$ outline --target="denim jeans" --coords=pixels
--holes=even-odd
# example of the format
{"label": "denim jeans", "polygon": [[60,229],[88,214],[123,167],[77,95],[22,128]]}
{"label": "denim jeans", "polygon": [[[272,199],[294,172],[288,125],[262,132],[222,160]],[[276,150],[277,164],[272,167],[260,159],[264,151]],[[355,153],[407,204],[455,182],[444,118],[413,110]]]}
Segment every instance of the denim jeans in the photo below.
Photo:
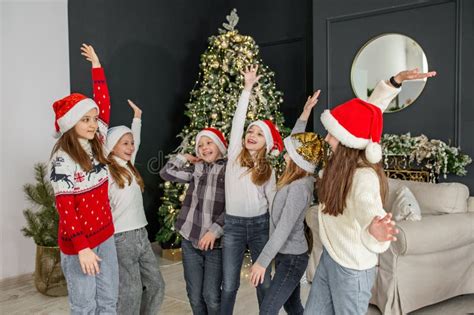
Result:
{"label": "denim jeans", "polygon": [[116,314],[116,309],[118,293],[118,267],[116,250],[113,236],[112,236],[92,250],[102,259],[99,263],[100,272],[94,276],[87,275],[82,272],[79,260],[78,255],[68,255],[61,253],[61,266],[67,282],[68,293],[68,297],[71,309],[71,314]]}
{"label": "denim jeans", "polygon": [[305,271],[308,264],[309,257],[307,253],[299,255],[283,254],[278,253],[275,259],[275,273],[272,278],[270,287],[266,294],[260,309],[260,314],[270,315],[278,314],[283,305],[287,314],[294,315],[303,314],[304,310],[301,302],[300,293],[300,281]]}
{"label": "denim jeans", "polygon": [[[226,214],[225,219],[223,245],[223,279],[221,309],[221,314],[227,315],[232,314],[238,289],[240,285],[240,275],[245,251],[248,245],[251,255],[252,261],[256,261],[269,238],[269,216],[267,212],[266,214],[255,217],[239,217]],[[257,299],[260,306],[270,286],[270,276],[271,268],[267,268],[263,283],[257,286]]]}
{"label": "denim jeans", "polygon": [[117,311],[119,315],[157,314],[164,298],[165,285],[154,253],[148,238],[147,230],[143,227],[138,229],[118,233],[114,235],[117,252],[119,271],[119,294],[117,307]]}
{"label": "denim jeans", "polygon": [[355,314],[362,315],[367,313],[372,288],[375,278],[375,267],[365,270],[357,270],[344,267],[340,265],[331,258],[324,247],[323,252],[318,266],[313,281],[306,305],[304,314],[319,314],[323,315],[338,314],[344,315]]}
{"label": "denim jeans", "polygon": [[188,298],[194,315],[219,314],[220,310],[222,275],[222,249],[216,248],[210,250],[204,251],[194,248],[190,241],[183,239],[181,243],[182,251],[184,274]]}

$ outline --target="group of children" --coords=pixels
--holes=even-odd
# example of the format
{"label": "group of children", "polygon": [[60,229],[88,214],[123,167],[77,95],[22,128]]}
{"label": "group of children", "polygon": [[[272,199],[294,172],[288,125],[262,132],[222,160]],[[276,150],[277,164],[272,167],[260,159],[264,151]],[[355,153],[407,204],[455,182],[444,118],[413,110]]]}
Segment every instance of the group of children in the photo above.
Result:
{"label": "group of children", "polygon": [[[400,72],[388,82],[380,81],[367,102],[356,98],[322,113],[321,120],[328,133],[326,140],[333,152],[317,181],[314,175],[320,157],[314,151],[319,137],[305,130],[307,121],[319,98],[319,91],[309,98],[289,137],[283,140],[271,120],[258,120],[245,127],[248,106],[253,87],[260,79],[257,66],[249,66],[243,72],[244,88],[238,102],[228,144],[222,132],[214,128],[207,128],[198,133],[195,139],[195,155],[179,154],[169,160],[159,174],[165,180],[189,184],[175,227],[182,237],[182,254],[187,293],[193,314],[232,314],[240,281],[240,274],[245,252],[249,248],[253,264],[250,271],[250,281],[256,287],[260,314],[277,314],[282,307],[290,314],[366,314],[375,273],[376,254],[386,250],[397,232],[390,215],[383,210],[383,201],[388,186],[380,163],[381,155],[382,112],[399,91],[402,81],[435,76],[434,72],[420,73],[416,70]],[[108,129],[110,103],[104,72],[92,47],[83,45],[83,54],[93,65],[94,100],[76,93],[54,103],[56,128],[61,134],[51,157],[51,177],[60,218],[59,237],[63,270],[67,280],[71,313],[156,314],[163,299],[164,284],[144,228],[146,224],[142,201],[143,181],[134,164],[140,138],[141,110],[129,101],[135,113],[131,129],[121,126]],[[305,308],[301,301],[299,284],[308,264],[308,246],[304,232],[304,220],[306,211],[312,203],[315,180],[319,204],[320,235],[324,248]],[[267,158],[268,154],[283,154],[287,166],[278,180]],[[275,272],[271,278],[271,261],[275,259]]]}

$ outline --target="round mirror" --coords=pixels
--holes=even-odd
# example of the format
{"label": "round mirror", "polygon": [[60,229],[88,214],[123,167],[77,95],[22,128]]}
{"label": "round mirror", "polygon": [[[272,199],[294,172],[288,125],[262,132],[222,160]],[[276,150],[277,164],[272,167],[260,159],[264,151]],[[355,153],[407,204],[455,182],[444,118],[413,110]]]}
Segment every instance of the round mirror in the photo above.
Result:
{"label": "round mirror", "polygon": [[[428,72],[428,64],[425,54],[420,46],[416,41],[409,37],[401,34],[383,34],[368,41],[358,52],[354,60],[351,71],[351,80],[352,88],[356,96],[361,99],[367,100],[377,83],[381,80],[387,80],[392,76],[403,70],[418,68],[422,72]],[[385,112],[396,112],[401,110],[414,103],[423,90],[426,83],[426,79],[405,81],[401,91],[388,107]]]}

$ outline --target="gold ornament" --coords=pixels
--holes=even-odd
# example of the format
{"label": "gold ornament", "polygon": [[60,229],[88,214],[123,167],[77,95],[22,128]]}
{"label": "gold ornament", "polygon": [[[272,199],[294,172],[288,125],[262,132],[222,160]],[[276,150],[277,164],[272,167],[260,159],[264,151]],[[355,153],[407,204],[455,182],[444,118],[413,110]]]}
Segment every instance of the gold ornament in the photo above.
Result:
{"label": "gold ornament", "polygon": [[225,39],[223,42],[222,40],[221,47],[222,48],[226,49],[228,47],[228,43]]}
{"label": "gold ornament", "polygon": [[214,61],[213,63],[212,61],[211,67],[214,68],[219,68],[219,62],[218,61]]}
{"label": "gold ornament", "polygon": [[247,118],[253,120],[254,120],[255,116],[254,112],[250,111],[247,113]]}
{"label": "gold ornament", "polygon": [[234,42],[238,42],[237,43],[241,42],[243,38],[242,37],[242,36],[238,34],[233,37]]}
{"label": "gold ornament", "polygon": [[183,195],[180,195],[179,200],[181,202],[183,202],[185,198],[185,194],[181,194]]}
{"label": "gold ornament", "polygon": [[319,135],[312,132],[304,132],[302,133],[298,133],[291,136],[291,137],[299,142],[300,146],[296,148],[296,152],[300,155],[307,161],[316,165],[324,161],[325,157],[325,147],[323,138]]}
{"label": "gold ornament", "polygon": [[217,119],[217,113],[213,113],[212,112],[211,117],[213,120]]}
{"label": "gold ornament", "polygon": [[167,189],[169,189],[171,186],[171,182],[167,181],[164,183],[164,187]]}

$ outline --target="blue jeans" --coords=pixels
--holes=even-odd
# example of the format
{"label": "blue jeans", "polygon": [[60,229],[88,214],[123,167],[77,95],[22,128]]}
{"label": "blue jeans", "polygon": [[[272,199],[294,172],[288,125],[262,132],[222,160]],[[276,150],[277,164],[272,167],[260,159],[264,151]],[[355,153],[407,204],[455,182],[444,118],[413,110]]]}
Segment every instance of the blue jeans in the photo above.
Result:
{"label": "blue jeans", "polygon": [[100,272],[94,276],[90,276],[83,273],[79,261],[78,255],[68,255],[61,253],[61,266],[66,279],[69,296],[68,297],[71,309],[71,314],[116,314],[116,307],[118,295],[118,267],[116,249],[113,236],[112,236],[92,250],[102,259],[99,263]]}
{"label": "blue jeans", "polygon": [[118,314],[137,315],[157,314],[164,298],[165,285],[159,267],[158,262],[152,249],[148,237],[147,231],[144,227],[138,229],[122,232],[114,235],[119,268],[119,295],[117,309]]}
{"label": "blue jeans", "polygon": [[222,275],[222,249],[216,248],[210,250],[204,251],[194,248],[190,241],[183,239],[181,243],[183,263],[185,281],[188,298],[194,315],[219,314],[220,310]]}
{"label": "blue jeans", "polygon": [[[223,245],[223,280],[221,305],[221,314],[228,315],[233,313],[237,292],[240,285],[240,275],[245,251],[248,245],[251,255],[252,261],[256,261],[269,238],[269,216],[267,212],[266,214],[255,217],[239,217],[226,214],[225,219]],[[270,286],[270,276],[271,268],[267,268],[263,283],[257,286],[257,299],[260,306]]]}
{"label": "blue jeans", "polygon": [[275,259],[275,273],[271,281],[270,287],[266,294],[260,309],[260,314],[270,315],[271,314],[278,314],[283,305],[287,314],[294,315],[298,314],[303,314],[304,310],[301,302],[300,293],[300,281],[307,268],[309,256],[305,253],[300,255],[282,254],[278,253]]}
{"label": "blue jeans", "polygon": [[375,267],[365,270],[357,270],[344,267],[335,262],[328,253],[324,247],[323,252],[318,266],[313,281],[306,305],[304,314],[319,314],[324,315],[339,314],[343,315],[354,314],[366,314],[368,309],[371,291],[375,278]]}

